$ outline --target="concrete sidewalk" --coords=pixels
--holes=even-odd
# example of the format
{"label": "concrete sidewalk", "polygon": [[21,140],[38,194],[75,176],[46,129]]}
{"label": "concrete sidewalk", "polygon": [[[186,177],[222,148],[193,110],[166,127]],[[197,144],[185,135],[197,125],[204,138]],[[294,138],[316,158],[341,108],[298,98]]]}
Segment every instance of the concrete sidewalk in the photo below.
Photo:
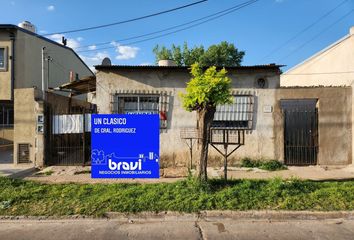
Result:
{"label": "concrete sidewalk", "polygon": [[[288,170],[274,171],[267,171],[254,168],[242,168],[230,167],[228,173],[228,179],[269,179],[277,177],[285,179],[293,178],[293,177],[301,179],[318,180],[350,180],[354,179],[354,165],[348,165],[350,166],[334,167],[308,166],[304,167],[289,167]],[[187,176],[188,170],[184,168],[169,169],[169,173],[171,177],[162,177],[159,179],[92,179],[89,173],[90,171],[90,167],[70,166],[63,167],[61,166],[53,166],[40,171],[43,173],[50,171],[51,175],[44,174],[36,175],[32,175],[26,178],[26,180],[31,180],[49,183],[148,183],[171,182],[183,179]],[[208,174],[209,178],[223,178],[223,168],[208,168]],[[176,174],[172,174],[174,170]]]}
{"label": "concrete sidewalk", "polygon": [[18,165],[10,164],[0,164],[0,176],[4,177],[19,178],[23,178],[31,175],[36,172],[36,168],[32,165],[34,164],[22,164]]}
{"label": "concrete sidewalk", "polygon": [[158,222],[149,220],[137,222],[123,222],[115,220],[97,219],[80,219],[76,220],[0,220],[0,239],[5,240],[29,240],[64,239],[68,240],[81,239],[91,240],[136,239],[183,239],[249,239],[265,240],[272,239],[286,239],[290,240],[295,239],[299,240],[326,239],[335,239],[352,240],[354,235],[354,220],[335,219],[323,220],[286,220],[280,221],[258,220],[231,220],[205,221],[164,221]]}

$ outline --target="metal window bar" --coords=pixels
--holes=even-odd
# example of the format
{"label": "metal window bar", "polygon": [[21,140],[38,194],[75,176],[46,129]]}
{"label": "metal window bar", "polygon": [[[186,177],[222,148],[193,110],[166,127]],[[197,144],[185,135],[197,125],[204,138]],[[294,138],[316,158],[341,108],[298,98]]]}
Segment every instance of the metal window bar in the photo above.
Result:
{"label": "metal window bar", "polygon": [[113,95],[112,109],[112,113],[125,114],[135,114],[133,113],[140,114],[160,114],[160,128],[167,128],[167,124],[168,102],[169,98],[166,92],[162,92],[159,94],[145,94],[139,92],[138,94],[132,93],[117,93]]}
{"label": "metal window bar", "polygon": [[4,105],[0,105],[0,127],[12,127],[14,123],[14,113],[13,106],[12,106],[9,104],[2,104]]}
{"label": "metal window bar", "polygon": [[216,111],[214,117],[214,121],[212,125],[213,128],[220,128],[225,129],[223,128],[238,129],[252,129],[253,113],[253,108],[254,96],[250,95],[234,95],[234,102],[230,104],[220,105],[216,106]]}

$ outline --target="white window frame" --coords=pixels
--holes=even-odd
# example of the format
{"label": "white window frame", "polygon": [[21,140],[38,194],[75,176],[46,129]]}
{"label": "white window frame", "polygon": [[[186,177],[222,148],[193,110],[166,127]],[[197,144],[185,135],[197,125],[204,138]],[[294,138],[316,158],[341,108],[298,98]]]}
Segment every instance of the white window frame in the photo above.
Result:
{"label": "white window frame", "polygon": [[2,71],[3,72],[9,70],[7,69],[8,63],[8,48],[5,46],[0,46],[0,49],[4,49],[4,65],[2,68],[0,65],[0,71]]}

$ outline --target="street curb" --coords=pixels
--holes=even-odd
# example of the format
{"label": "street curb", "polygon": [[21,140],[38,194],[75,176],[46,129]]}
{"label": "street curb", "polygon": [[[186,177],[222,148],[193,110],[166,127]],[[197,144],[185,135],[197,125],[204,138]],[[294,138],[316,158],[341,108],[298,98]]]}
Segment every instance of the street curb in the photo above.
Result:
{"label": "street curb", "polygon": [[115,220],[121,222],[129,222],[127,223],[148,221],[149,222],[180,222],[212,221],[244,220],[263,221],[265,220],[269,221],[314,220],[329,220],[333,219],[354,220],[354,211],[332,211],[328,212],[308,211],[278,211],[271,210],[267,211],[202,211],[198,213],[185,213],[169,211],[159,212],[122,213],[122,212],[106,212],[103,217],[98,217],[81,215],[59,216],[14,216],[6,215],[0,216],[0,221],[17,221],[26,220],[43,221],[80,220]]}
{"label": "street curb", "polygon": [[165,211],[167,212],[159,212],[155,213],[151,212],[145,212],[130,214],[131,213],[108,212],[104,216],[108,218],[123,221],[186,221],[205,221],[228,220],[276,220],[314,220],[337,219],[343,219],[354,220],[354,211],[338,211],[324,212],[302,211],[204,211],[197,213],[184,213]]}

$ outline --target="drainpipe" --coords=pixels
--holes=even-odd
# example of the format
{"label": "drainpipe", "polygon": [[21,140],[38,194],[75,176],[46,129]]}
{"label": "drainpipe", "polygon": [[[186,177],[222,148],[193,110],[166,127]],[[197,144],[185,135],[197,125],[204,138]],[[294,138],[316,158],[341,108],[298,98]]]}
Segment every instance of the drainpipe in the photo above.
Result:
{"label": "drainpipe", "polygon": [[44,52],[46,48],[47,47],[42,47],[41,59],[42,67],[42,92],[43,102],[45,99],[45,78],[44,80],[45,75],[44,68]]}

